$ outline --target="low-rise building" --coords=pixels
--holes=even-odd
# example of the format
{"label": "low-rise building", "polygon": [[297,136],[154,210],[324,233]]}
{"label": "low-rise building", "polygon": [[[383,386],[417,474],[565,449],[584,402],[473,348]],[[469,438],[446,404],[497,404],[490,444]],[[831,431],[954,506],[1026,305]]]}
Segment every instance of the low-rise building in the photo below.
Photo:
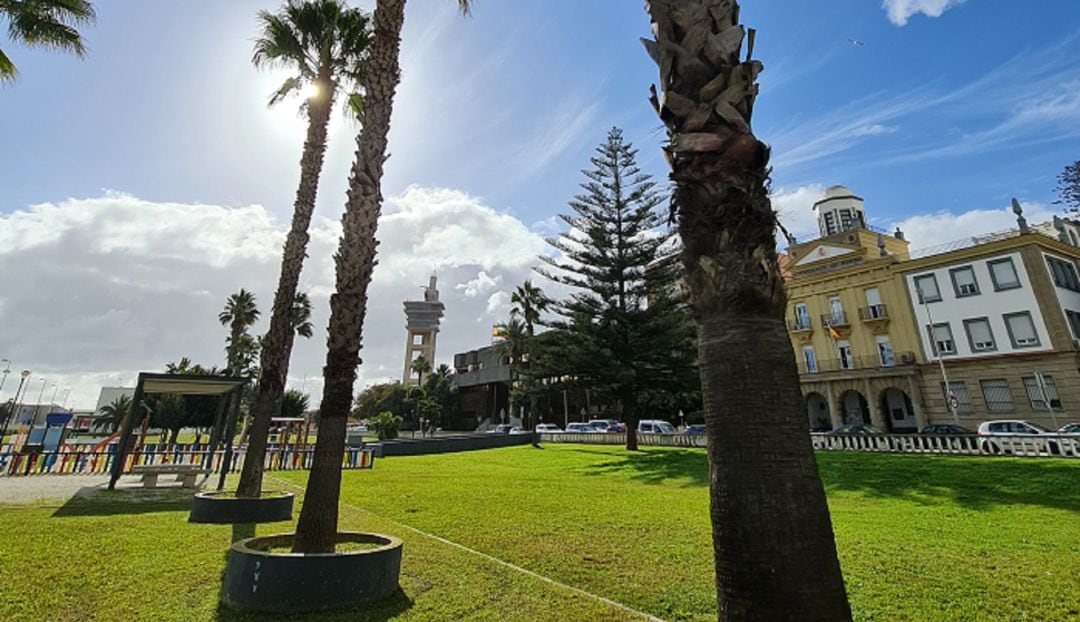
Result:
{"label": "low-rise building", "polygon": [[1076,278],[1080,249],[1080,226],[1063,218],[1028,228],[1018,207],[1018,228],[912,253],[902,233],[877,230],[868,225],[862,199],[841,186],[830,187],[814,205],[821,237],[801,243],[791,239],[788,254],[789,330],[798,363],[810,428],[822,430],[860,421],[893,432],[912,432],[927,424],[956,421],[973,428],[981,421],[996,418],[1027,418],[1053,427],[1062,421],[1069,403],[1080,409],[1080,279]]}

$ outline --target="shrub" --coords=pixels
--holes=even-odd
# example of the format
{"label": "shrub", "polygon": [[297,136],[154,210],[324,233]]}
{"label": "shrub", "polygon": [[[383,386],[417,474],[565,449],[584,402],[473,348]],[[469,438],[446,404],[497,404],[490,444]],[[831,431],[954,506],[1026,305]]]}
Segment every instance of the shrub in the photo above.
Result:
{"label": "shrub", "polygon": [[381,440],[396,438],[403,421],[401,417],[395,415],[389,411],[384,411],[368,420],[368,427],[376,433],[378,439]]}

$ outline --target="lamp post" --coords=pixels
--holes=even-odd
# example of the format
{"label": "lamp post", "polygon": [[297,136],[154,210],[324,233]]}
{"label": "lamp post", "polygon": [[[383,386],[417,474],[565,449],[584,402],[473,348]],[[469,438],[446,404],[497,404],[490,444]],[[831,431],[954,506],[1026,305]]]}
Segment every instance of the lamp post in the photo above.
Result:
{"label": "lamp post", "polygon": [[42,384],[41,390],[39,393],[39,398],[35,406],[33,418],[31,422],[31,426],[37,423],[38,413],[40,409],[42,403],[43,395],[46,389],[47,381],[45,378],[41,378]]}
{"label": "lamp post", "polygon": [[954,424],[959,425],[959,420],[957,406],[957,399],[950,385],[943,357],[937,346],[936,340],[934,334],[934,324],[929,305],[921,289],[922,288],[916,287],[917,295],[922,303],[926,314],[930,332],[929,337],[933,354],[938,358],[939,368],[945,389],[946,401],[953,419]]}
{"label": "lamp post", "polygon": [[69,397],[71,390],[70,388],[65,390],[64,397],[62,403],[62,409],[66,409],[66,403]]}
{"label": "lamp post", "polygon": [[28,370],[23,370],[20,375],[20,383],[12,400],[12,406],[11,410],[4,418],[3,424],[0,428],[0,445],[3,445],[3,439],[7,432],[8,423],[11,418],[17,415],[21,407],[19,399],[20,392],[25,393],[23,389],[27,379],[32,373]]}
{"label": "lamp post", "polygon": [[3,376],[0,380],[0,391],[1,393],[7,377],[10,372],[10,367],[11,361],[7,359],[0,359],[0,364],[6,363],[5,369],[0,372]]}

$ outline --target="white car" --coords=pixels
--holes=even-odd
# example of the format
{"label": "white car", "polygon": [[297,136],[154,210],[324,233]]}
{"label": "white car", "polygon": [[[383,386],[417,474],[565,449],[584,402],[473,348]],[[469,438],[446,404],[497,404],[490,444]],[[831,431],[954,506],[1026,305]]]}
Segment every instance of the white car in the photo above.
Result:
{"label": "white car", "polygon": [[[1050,430],[1036,423],[1022,420],[995,420],[981,423],[978,428],[978,436],[983,437],[1036,437],[1035,447],[1038,451],[1058,455],[1062,453],[1061,443],[1049,439],[1044,441],[1036,438],[1042,436],[1056,436],[1060,433]],[[1014,449],[1009,441],[1003,439],[998,442],[986,440],[981,443],[982,450],[991,453],[1014,453]]]}
{"label": "white car", "polygon": [[1065,435],[1080,435],[1080,423],[1069,423],[1064,426],[1058,430],[1058,434]]}
{"label": "white car", "polygon": [[567,433],[584,433],[591,434],[602,432],[598,428],[588,423],[576,422],[572,422],[567,425],[566,430]]}
{"label": "white car", "polygon": [[538,433],[561,433],[562,431],[560,427],[555,424],[549,423],[541,423],[536,426],[535,431]]}
{"label": "white car", "polygon": [[663,420],[642,420],[638,422],[637,431],[639,433],[675,434],[676,432],[675,428],[668,422]]}

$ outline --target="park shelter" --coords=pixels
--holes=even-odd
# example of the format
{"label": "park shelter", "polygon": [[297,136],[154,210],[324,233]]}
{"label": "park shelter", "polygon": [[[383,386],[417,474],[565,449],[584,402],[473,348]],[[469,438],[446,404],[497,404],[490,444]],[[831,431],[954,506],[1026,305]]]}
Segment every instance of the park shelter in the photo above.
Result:
{"label": "park shelter", "polygon": [[[212,455],[221,440],[224,426],[224,438],[227,439],[225,465],[231,463],[232,439],[235,434],[236,421],[243,391],[249,382],[249,378],[244,377],[151,373],[140,371],[128,414],[125,418],[110,475],[109,490],[113,489],[122,474],[131,443],[132,432],[136,422],[140,420],[146,407],[143,401],[143,395],[159,393],[166,394],[215,396],[219,398],[218,407],[211,436],[208,455]],[[219,487],[223,485],[228,468],[223,466],[220,476]],[[223,420],[227,411],[228,416]]]}

